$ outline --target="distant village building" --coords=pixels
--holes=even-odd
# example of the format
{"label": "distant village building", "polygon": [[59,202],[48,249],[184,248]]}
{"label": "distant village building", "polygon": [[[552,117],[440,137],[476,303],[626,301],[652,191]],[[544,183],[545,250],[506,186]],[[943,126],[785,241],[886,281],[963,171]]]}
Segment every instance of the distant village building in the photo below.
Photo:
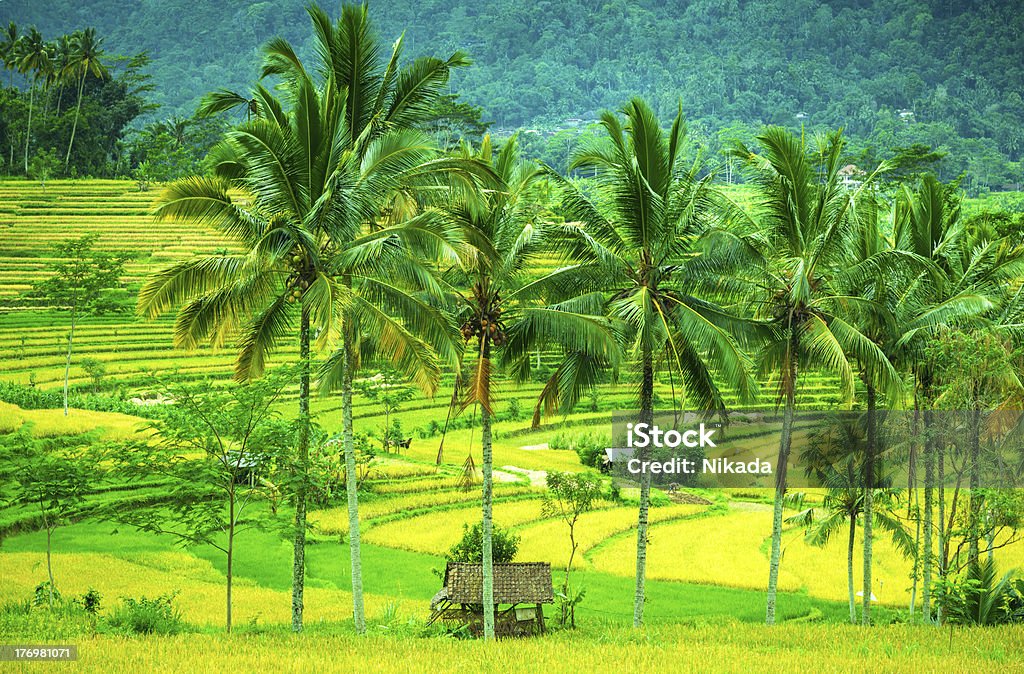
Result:
{"label": "distant village building", "polygon": [[838,174],[840,180],[840,184],[847,189],[855,189],[859,187],[863,184],[863,180],[866,173],[853,164],[849,164],[839,169]]}
{"label": "distant village building", "polygon": [[908,109],[901,109],[897,111],[899,116],[901,120],[905,122],[910,123],[915,121],[915,116],[914,112]]}
{"label": "distant village building", "polygon": [[[501,637],[525,636],[545,632],[543,605],[554,603],[551,569],[548,563],[530,562],[493,564],[493,595],[495,603],[495,635]],[[483,633],[483,607],[481,603],[483,581],[482,564],[448,562],[445,570],[444,585],[432,599],[429,624],[439,621],[451,628],[466,626],[475,636]]]}

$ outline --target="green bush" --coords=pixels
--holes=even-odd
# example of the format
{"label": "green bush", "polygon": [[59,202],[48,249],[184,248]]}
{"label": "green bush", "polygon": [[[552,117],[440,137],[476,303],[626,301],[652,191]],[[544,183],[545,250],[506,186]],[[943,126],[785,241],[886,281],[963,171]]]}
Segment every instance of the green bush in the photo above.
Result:
{"label": "green bush", "polygon": [[131,634],[156,634],[167,635],[180,633],[184,630],[185,624],[178,609],[172,603],[178,592],[162,595],[151,599],[144,596],[138,599],[125,598],[120,606],[114,610],[108,619],[108,624],[116,631]]}
{"label": "green bush", "polygon": [[[482,545],[482,523],[476,523],[471,526],[463,524],[463,535],[460,541],[449,550],[446,559],[451,562],[482,563],[483,556]],[[517,553],[520,540],[519,536],[494,524],[492,530],[492,555],[493,563],[508,563],[512,561]]]}

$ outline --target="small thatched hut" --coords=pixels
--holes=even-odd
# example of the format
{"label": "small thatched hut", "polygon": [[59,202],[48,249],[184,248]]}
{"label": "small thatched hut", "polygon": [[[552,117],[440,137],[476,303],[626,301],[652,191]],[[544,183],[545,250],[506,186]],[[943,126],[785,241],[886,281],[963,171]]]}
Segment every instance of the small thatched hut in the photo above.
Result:
{"label": "small thatched hut", "polygon": [[[495,633],[499,636],[523,636],[544,631],[543,604],[552,604],[554,600],[551,570],[547,562],[494,564]],[[483,628],[482,583],[482,564],[448,562],[445,574],[444,585],[431,601],[431,616],[428,624],[441,621],[450,627],[466,626],[473,634],[481,634]]]}

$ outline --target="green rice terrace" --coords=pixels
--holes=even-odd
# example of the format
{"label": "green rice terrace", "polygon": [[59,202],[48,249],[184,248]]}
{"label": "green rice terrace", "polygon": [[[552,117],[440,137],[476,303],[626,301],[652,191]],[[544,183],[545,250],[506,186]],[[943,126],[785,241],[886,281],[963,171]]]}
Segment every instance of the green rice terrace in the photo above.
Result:
{"label": "green rice terrace", "polygon": [[[20,308],[18,298],[44,275],[53,241],[96,233],[98,247],[132,251],[125,278],[131,292],[153,271],[195,253],[211,253],[228,246],[214,231],[188,230],[152,220],[153,194],[124,181],[51,182],[46,189],[17,180],[0,183],[0,295],[7,307],[0,316],[0,378],[38,391],[57,391],[62,384],[67,328],[60,311]],[[461,487],[466,457],[480,464],[479,419],[466,412],[449,424],[440,464],[436,463],[442,430],[449,416],[451,375],[447,375],[433,399],[417,394],[392,413],[412,443],[398,452],[378,452],[360,488],[365,584],[370,616],[426,616],[445,553],[479,516],[480,491]],[[765,541],[771,527],[770,489],[732,492],[698,490],[656,497],[651,512],[648,618],[656,624],[719,616],[754,622],[763,619],[762,588],[768,569]],[[155,376],[176,381],[229,380],[234,358],[229,349],[174,350],[171,317],[149,320],[124,312],[81,319],[70,378],[74,397],[108,395],[139,407],[140,415],[73,408],[66,419],[59,410],[27,409],[0,402],[0,430],[26,429],[39,436],[71,435],[84,441],[128,438],[144,423]],[[494,520],[521,538],[517,559],[548,562],[557,569],[565,566],[570,550],[562,522],[543,509],[545,471],[583,470],[574,446],[597,442],[606,431],[609,412],[633,406],[636,392],[630,383],[602,385],[571,414],[548,419],[531,429],[532,410],[543,382],[518,385],[503,381],[496,388]],[[64,594],[80,594],[91,588],[110,598],[174,591],[187,622],[212,626],[222,622],[223,556],[208,546],[178,547],[173,539],[111,524],[81,521],[58,530],[54,565]],[[601,500],[580,519],[576,571],[588,594],[578,609],[579,618],[626,624],[632,619],[630,594],[636,545],[635,496],[627,493],[618,501]],[[780,579],[781,620],[840,621],[845,613],[846,572],[839,540],[819,549],[804,542],[802,527],[793,525],[785,535],[787,565]],[[240,534],[236,563],[235,622],[265,625],[287,622],[290,548],[286,539],[267,531]],[[339,620],[349,604],[345,506],[341,503],[313,510],[308,562],[308,620]],[[30,595],[41,579],[46,547],[35,510],[6,508],[0,515],[2,596],[7,601]],[[908,603],[910,562],[883,539],[874,548],[880,606],[895,615]],[[143,484],[115,484],[89,495],[72,521],[101,506],[125,507],[161,498],[165,485],[156,480]],[[797,404],[818,408],[838,405],[837,380],[811,373],[801,388]],[[385,415],[380,403],[357,394],[353,409],[356,430],[378,434]],[[313,415],[328,433],[341,429],[340,401],[313,397]],[[560,356],[554,349],[536,355],[541,367],[551,367]],[[1024,545],[1003,550],[1001,556],[1024,563]],[[101,376],[90,375],[81,364],[93,360],[103,364]],[[656,393],[669,399],[672,383],[666,379],[657,381]],[[290,414],[295,390],[276,404]],[[770,398],[753,407],[775,409]],[[294,356],[286,347],[277,357]]]}

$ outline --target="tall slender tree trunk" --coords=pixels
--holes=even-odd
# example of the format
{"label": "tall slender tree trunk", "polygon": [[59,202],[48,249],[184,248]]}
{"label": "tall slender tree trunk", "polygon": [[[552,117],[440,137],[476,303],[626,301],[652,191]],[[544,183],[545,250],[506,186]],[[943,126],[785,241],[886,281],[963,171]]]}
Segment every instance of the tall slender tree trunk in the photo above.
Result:
{"label": "tall slender tree trunk", "polygon": [[[939,577],[942,581],[946,578],[945,505],[944,448],[942,442],[938,442],[934,448],[936,453],[938,503],[937,545],[938,552],[937,559],[937,569]],[[941,625],[943,618],[942,604],[938,603],[936,609],[936,622]]]}
{"label": "tall slender tree trunk", "polygon": [[913,553],[912,586],[909,607],[909,614],[912,618],[916,609],[916,601],[920,570],[921,552],[921,536],[922,528],[921,523],[920,502],[917,491],[916,462],[917,443],[920,436],[920,412],[917,392],[915,386],[914,404],[910,446],[908,485],[908,507],[907,516],[909,520],[913,516],[916,524]]}
{"label": "tall slender tree trunk", "polygon": [[930,410],[925,410],[924,415],[925,435],[923,449],[925,469],[924,496],[922,574],[922,609],[925,622],[932,622],[931,599],[932,569],[934,564],[933,555],[934,527],[934,494],[935,468],[934,443],[931,437],[932,423],[932,414]]}
{"label": "tall slender tree trunk", "polygon": [[[495,611],[493,585],[493,553],[492,540],[493,532],[492,511],[493,489],[493,465],[491,419],[490,413],[485,405],[481,405],[482,457],[482,475],[483,479],[482,498],[482,598],[484,617],[484,640],[493,640],[495,635]],[[488,339],[484,335],[481,357],[489,362],[490,348]]]}
{"label": "tall slender tree trunk", "polygon": [[68,336],[68,344],[65,365],[63,397],[64,416],[67,417],[69,413],[69,376],[72,356],[73,340],[76,323],[76,318],[75,311],[72,310],[71,324]]}
{"label": "tall slender tree trunk", "polygon": [[[651,481],[650,472],[642,471],[640,477],[640,500],[638,516],[636,569],[633,624],[636,629],[642,625],[646,598],[646,569]],[[642,377],[640,395],[640,423],[653,424],[653,401],[654,385],[653,354],[650,349],[645,347],[642,357]],[[648,453],[647,448],[641,448],[638,458],[645,461]]]}
{"label": "tall slender tree trunk", "polygon": [[981,414],[977,404],[973,404],[970,414],[970,467],[969,478],[970,486],[969,507],[968,564],[979,564],[979,548],[980,541],[979,526],[982,498],[979,491],[980,487],[980,438]]}
{"label": "tall slender tree trunk", "polygon": [[342,394],[343,428],[343,444],[345,461],[346,487],[349,527],[349,543],[353,605],[353,616],[356,632],[361,635],[366,632],[361,558],[360,525],[358,511],[358,478],[356,468],[352,414],[353,398],[353,337],[347,323],[344,327],[343,344],[343,371]]}
{"label": "tall slender tree trunk", "polygon": [[786,476],[792,438],[792,430],[795,407],[795,392],[798,376],[796,355],[797,339],[794,333],[791,338],[788,368],[789,368],[789,381],[786,388],[784,413],[777,464],[775,497],[774,501],[772,539],[766,607],[766,624],[775,625],[778,576],[780,563],[784,497],[786,490]]}
{"label": "tall slender tree trunk", "polygon": [[854,575],[855,537],[857,516],[854,512],[850,517],[848,548],[848,587],[850,620],[851,624],[856,624],[856,604],[854,586]]}
{"label": "tall slender tree trunk", "polygon": [[65,173],[67,173],[69,163],[77,128],[77,124],[79,119],[85,76],[85,72],[84,71],[79,81],[78,94],[76,108],[71,135],[65,161]]}
{"label": "tall slender tree trunk", "polygon": [[29,149],[31,136],[32,118],[34,103],[34,92],[36,88],[37,77],[32,79],[32,83],[30,89],[30,104],[26,130],[26,134],[24,156],[24,168],[27,176],[29,169],[28,158],[29,160]]}
{"label": "tall slender tree trunk", "polygon": [[295,508],[295,516],[293,541],[292,596],[292,630],[299,633],[303,626],[306,527],[309,469],[310,415],[309,408],[310,376],[310,317],[307,309],[303,308],[300,327],[300,380],[299,403],[300,418],[298,462],[299,474],[296,481]]}
{"label": "tall slender tree trunk", "polygon": [[226,631],[229,635],[232,630],[232,602],[233,580],[233,561],[235,525],[235,496],[233,490],[229,495],[229,511],[228,534],[226,560],[227,565],[226,572]]}
{"label": "tall slender tree trunk", "polygon": [[54,603],[54,578],[52,568],[52,535],[53,529],[45,517],[44,522],[46,527],[47,537],[47,550],[46,554],[47,562],[47,571],[49,584],[48,587],[48,597],[49,607],[52,611]]}
{"label": "tall slender tree trunk", "polygon": [[863,597],[862,624],[870,627],[871,621],[873,546],[873,516],[874,464],[877,441],[877,422],[876,418],[877,406],[876,391],[872,383],[866,381],[867,399],[867,436],[864,475],[864,504],[863,508],[864,516],[863,534],[864,538],[863,549]]}

